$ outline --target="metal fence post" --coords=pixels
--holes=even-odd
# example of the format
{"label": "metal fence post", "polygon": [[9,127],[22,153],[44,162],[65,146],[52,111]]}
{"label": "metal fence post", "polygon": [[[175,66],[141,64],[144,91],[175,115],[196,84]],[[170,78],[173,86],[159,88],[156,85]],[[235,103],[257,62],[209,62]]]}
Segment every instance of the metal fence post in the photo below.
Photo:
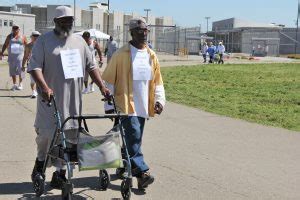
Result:
{"label": "metal fence post", "polygon": [[174,32],[174,55],[176,55],[176,39],[177,29],[175,24],[174,29],[175,29]]}

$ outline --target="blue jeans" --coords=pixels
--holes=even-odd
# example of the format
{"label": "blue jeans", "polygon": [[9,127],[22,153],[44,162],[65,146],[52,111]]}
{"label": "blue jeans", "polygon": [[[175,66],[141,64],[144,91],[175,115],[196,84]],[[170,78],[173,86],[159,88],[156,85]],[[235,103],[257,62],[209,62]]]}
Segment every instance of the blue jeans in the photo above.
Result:
{"label": "blue jeans", "polygon": [[144,130],[145,118],[133,116],[130,116],[122,120],[122,124],[124,129],[125,135],[125,140],[127,145],[127,149],[129,154],[132,167],[132,175],[135,176],[139,175],[142,172],[148,171],[149,169],[148,165],[145,163],[143,154],[141,150],[143,132]]}

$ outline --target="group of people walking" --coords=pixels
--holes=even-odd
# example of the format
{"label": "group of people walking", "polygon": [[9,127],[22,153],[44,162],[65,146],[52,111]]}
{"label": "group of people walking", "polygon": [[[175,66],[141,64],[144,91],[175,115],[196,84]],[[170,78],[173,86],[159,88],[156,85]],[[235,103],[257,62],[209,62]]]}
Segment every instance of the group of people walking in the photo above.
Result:
{"label": "group of people walking", "polygon": [[203,57],[204,63],[208,62],[207,61],[207,56],[209,56],[209,60],[208,63],[213,63],[224,64],[223,56],[224,56],[225,51],[225,47],[222,42],[218,42],[220,43],[216,46],[214,46],[213,42],[209,42],[208,46],[206,41],[204,43],[201,49],[201,53]]}
{"label": "group of people walking", "polygon": [[[129,29],[132,39],[129,43],[117,50],[117,46],[111,37],[105,52],[108,57],[108,64],[102,75],[98,69],[95,52],[99,55],[99,65],[103,63],[101,50],[98,43],[92,40],[88,32],[84,32],[82,37],[72,33],[74,19],[72,10],[65,6],[58,6],[55,11],[54,22],[55,26],[53,30],[41,35],[38,31],[34,31],[31,36],[31,41],[28,45],[26,38],[20,34],[20,29],[18,25],[14,25],[11,33],[7,38],[0,54],[2,59],[3,53],[8,47],[8,59],[10,75],[13,80],[13,90],[22,88],[22,73],[28,63],[27,72],[32,76],[32,84],[33,96],[37,97],[37,108],[34,126],[37,134],[36,138],[37,152],[35,164],[31,175],[32,181],[36,176],[40,176],[45,162],[45,158],[55,131],[56,126],[53,111],[44,101],[51,101],[51,96],[55,95],[57,105],[63,122],[68,116],[81,115],[82,109],[82,94],[87,92],[89,76],[98,87],[102,95],[109,99],[114,94],[117,108],[120,112],[129,115],[122,119],[128,151],[131,158],[132,172],[137,179],[139,189],[144,190],[154,181],[154,177],[149,172],[149,167],[146,163],[141,147],[145,123],[146,119],[162,112],[166,101],[164,87],[157,55],[147,46],[147,36],[150,28],[144,18],[140,17],[131,19],[129,23]],[[66,169],[62,162],[51,163],[57,169],[53,174],[50,184],[53,188],[61,189],[66,180]],[[75,120],[70,120],[65,127],[66,138],[72,140],[78,135],[78,125]],[[109,105],[105,105],[106,110],[113,110]],[[19,84],[15,81],[19,75]],[[35,86],[35,82],[37,86],[37,92]]]}
{"label": "group of people walking", "polygon": [[[8,56],[7,60],[9,65],[9,75],[12,79],[13,85],[11,88],[12,91],[19,90],[23,90],[23,81],[26,76],[26,69],[29,63],[31,56],[31,52],[34,44],[38,38],[42,34],[37,31],[33,31],[30,37],[30,41],[28,44],[27,38],[23,35],[21,33],[19,25],[13,24],[11,33],[7,36],[5,41],[2,47],[2,51],[0,53],[0,60],[3,60],[5,50],[7,50]],[[88,31],[85,31],[82,36],[86,42],[92,54],[92,59],[95,65],[97,65],[101,68],[103,64],[103,59],[102,52],[99,45],[97,41],[93,39]],[[116,41],[114,41],[111,35],[110,38],[107,42],[105,50],[105,56],[107,56],[107,64],[114,53],[118,49],[118,45]],[[84,88],[82,92],[84,94],[91,93],[95,91],[94,87],[93,80],[88,84],[89,75],[85,72],[84,81]],[[30,84],[32,92],[31,98],[36,98],[38,94],[36,89],[36,85],[34,79],[30,75]],[[99,62],[96,61],[96,57],[97,53],[99,58]]]}

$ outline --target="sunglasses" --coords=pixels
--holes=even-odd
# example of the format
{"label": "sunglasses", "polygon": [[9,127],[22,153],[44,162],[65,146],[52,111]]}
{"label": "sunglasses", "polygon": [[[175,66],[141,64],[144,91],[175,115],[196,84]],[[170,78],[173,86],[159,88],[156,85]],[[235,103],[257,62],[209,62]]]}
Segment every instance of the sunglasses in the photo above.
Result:
{"label": "sunglasses", "polygon": [[56,20],[57,23],[64,24],[70,24],[74,22],[74,19],[71,17],[62,17],[64,18],[60,18]]}
{"label": "sunglasses", "polygon": [[148,33],[151,31],[147,29],[135,28],[137,29],[133,29],[133,31],[139,34]]}

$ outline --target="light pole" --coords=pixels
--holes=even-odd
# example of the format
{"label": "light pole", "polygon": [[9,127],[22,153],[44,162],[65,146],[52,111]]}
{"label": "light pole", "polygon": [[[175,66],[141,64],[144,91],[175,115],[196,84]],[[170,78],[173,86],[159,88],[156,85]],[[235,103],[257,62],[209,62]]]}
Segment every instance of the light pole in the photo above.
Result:
{"label": "light pole", "polygon": [[295,47],[295,52],[293,53],[297,54],[298,39],[298,35],[299,23],[299,19],[300,5],[300,1],[298,0],[298,10],[296,24],[296,35],[295,40],[296,38]]}
{"label": "light pole", "polygon": [[149,12],[152,10],[150,9],[144,9],[144,10],[146,13],[147,19],[147,23],[149,23]]}
{"label": "light pole", "polygon": [[74,0],[74,30],[76,30],[76,23],[75,25],[76,19],[76,0]]}
{"label": "light pole", "polygon": [[208,32],[208,20],[212,17],[205,17],[205,18],[207,21],[207,34]]}
{"label": "light pole", "polygon": [[108,10],[107,11],[107,17],[108,15],[107,20],[107,33],[109,36],[109,16],[110,12],[109,14],[110,7],[109,4],[110,6],[110,1],[108,0],[107,3],[101,3],[101,5],[106,6],[107,6]]}

